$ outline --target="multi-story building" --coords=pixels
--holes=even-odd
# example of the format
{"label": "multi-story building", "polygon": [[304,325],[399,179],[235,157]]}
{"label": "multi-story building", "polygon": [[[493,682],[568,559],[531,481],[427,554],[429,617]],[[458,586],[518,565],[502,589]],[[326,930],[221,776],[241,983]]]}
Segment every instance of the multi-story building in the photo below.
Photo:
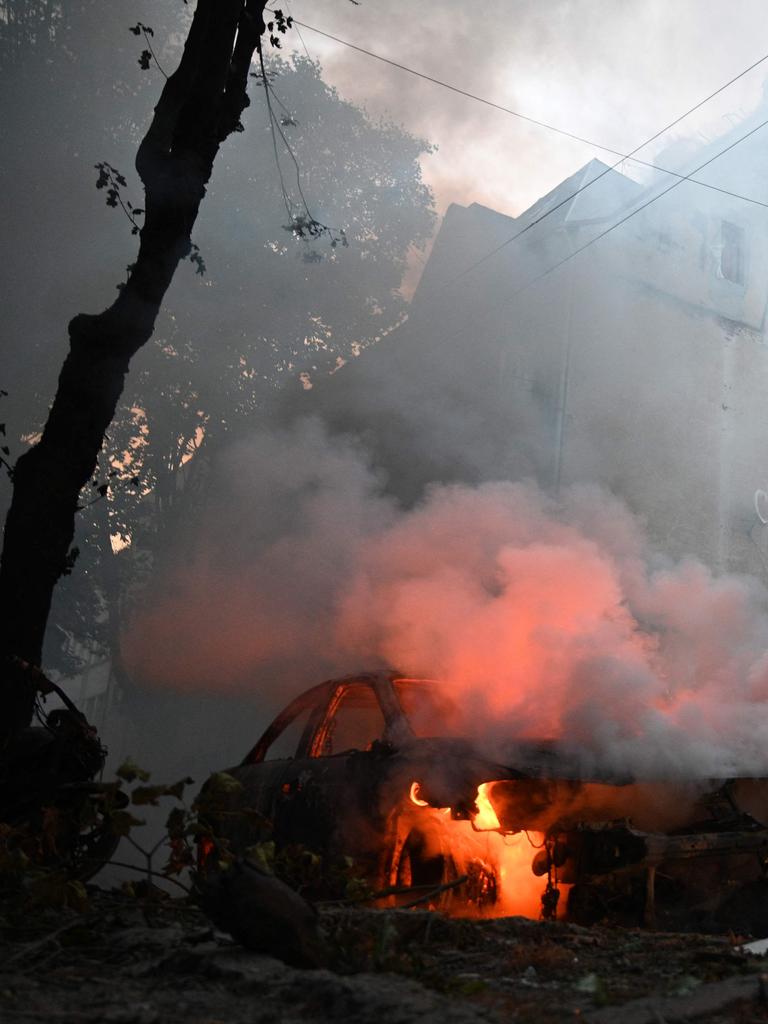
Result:
{"label": "multi-story building", "polygon": [[334,428],[362,434],[388,478],[390,489],[405,501],[415,500],[429,481],[532,478],[553,491],[575,481],[597,481],[622,497],[645,522],[655,544],[673,557],[696,555],[716,569],[768,573],[768,458],[768,350],[765,331],[768,296],[768,128],[759,127],[768,116],[768,105],[709,143],[677,144],[656,158],[657,165],[677,174],[650,171],[644,184],[594,159],[515,219],[477,205],[449,207],[404,326],[290,405],[322,415]]}

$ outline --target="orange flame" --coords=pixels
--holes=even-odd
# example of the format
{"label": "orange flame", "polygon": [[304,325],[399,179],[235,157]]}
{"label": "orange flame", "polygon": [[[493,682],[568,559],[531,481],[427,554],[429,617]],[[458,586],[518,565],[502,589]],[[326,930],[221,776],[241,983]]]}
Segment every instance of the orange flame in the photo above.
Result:
{"label": "orange flame", "polygon": [[[497,917],[516,915],[538,918],[542,912],[542,899],[548,879],[532,872],[533,859],[545,843],[545,834],[538,832],[504,832],[490,798],[492,783],[480,784],[475,800],[477,811],[469,820],[452,818],[451,808],[433,808],[420,796],[421,788],[419,782],[415,781],[410,785],[407,817],[408,827],[423,835],[430,856],[440,855],[450,862],[456,875],[467,875],[467,880],[443,909],[454,915]],[[565,913],[565,892],[570,887],[560,885],[561,897],[558,907],[558,917]]]}
{"label": "orange flame", "polygon": [[420,785],[416,780],[411,784],[409,796],[411,801],[418,806],[428,806],[428,802],[419,797],[420,789]]}
{"label": "orange flame", "polygon": [[497,830],[501,828],[499,820],[493,807],[490,800],[488,791],[489,783],[484,783],[479,786],[476,800],[476,804],[478,811],[472,820],[474,826],[478,831]]}

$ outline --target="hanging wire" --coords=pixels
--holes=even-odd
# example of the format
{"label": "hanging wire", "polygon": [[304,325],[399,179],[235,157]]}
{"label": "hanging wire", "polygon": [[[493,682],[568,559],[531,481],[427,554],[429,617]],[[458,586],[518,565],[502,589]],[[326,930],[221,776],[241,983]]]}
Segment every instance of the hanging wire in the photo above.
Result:
{"label": "hanging wire", "polygon": [[[307,216],[310,220],[316,222],[310,211],[309,206],[302,188],[300,166],[291,146],[279,122],[275,121],[275,126],[283,141],[295,169],[296,183],[297,190],[299,194]],[[287,113],[287,109],[277,96],[271,83],[266,83],[267,94],[271,93]]]}
{"label": "hanging wire", "polygon": [[312,59],[303,36],[299,27],[292,15],[292,13],[289,0],[285,0],[286,8],[291,17],[296,31],[305,53],[308,60],[312,61]]}
{"label": "hanging wire", "polygon": [[[283,200],[289,220],[288,228],[306,244],[326,233],[333,248],[340,244],[346,248],[348,244],[344,228],[334,229],[320,222],[312,213],[304,192],[301,179],[301,168],[291,145],[275,113],[272,103],[273,98],[285,112],[291,123],[295,123],[292,114],[277,94],[269,79],[265,65],[261,45],[258,49],[261,76],[265,90],[275,162],[278,172]],[[303,213],[295,214],[293,203],[286,187],[278,152],[277,139],[278,133],[295,168],[296,186],[303,208]]]}
{"label": "hanging wire", "polygon": [[279,178],[281,191],[284,204],[289,220],[293,222],[293,206],[287,192],[279,158],[275,128],[275,117],[271,102],[269,84],[265,67],[261,43],[259,42],[257,49],[268,111],[270,128],[275,162]]}
{"label": "hanging wire", "polygon": [[298,33],[300,26],[369,57],[391,66],[465,97],[549,131],[610,153],[619,158],[614,164],[564,198],[556,205],[528,224],[522,229],[459,273],[448,285],[472,271],[547,218],[572,199],[590,187],[628,159],[676,178],[678,184],[686,181],[764,208],[768,203],[694,178],[690,175],[682,175],[639,158],[634,155],[660,137],[756,68],[768,60],[768,53],[762,56],[648,138],[629,153],[623,153],[567,130],[534,118],[482,96],[472,93],[357,45],[333,34],[293,19],[293,25]]}
{"label": "hanging wire", "polygon": [[528,831],[524,829],[523,831],[529,843],[533,849],[543,849],[546,845],[546,837],[540,844],[536,844],[532,839]]}

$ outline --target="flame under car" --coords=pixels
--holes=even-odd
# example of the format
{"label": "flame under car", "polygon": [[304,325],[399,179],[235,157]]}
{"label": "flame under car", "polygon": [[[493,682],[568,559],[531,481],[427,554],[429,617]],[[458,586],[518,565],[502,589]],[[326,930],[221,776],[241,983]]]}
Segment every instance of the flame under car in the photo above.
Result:
{"label": "flame under car", "polygon": [[[478,740],[460,734],[461,719],[440,683],[381,671],[325,681],[292,701],[275,719],[240,764],[225,771],[238,782],[224,803],[209,800],[212,782],[203,787],[200,804],[211,833],[237,853],[269,839],[279,848],[313,851],[322,864],[354,863],[379,905],[419,905],[463,915],[546,917],[565,916],[583,923],[613,915],[634,923],[654,921],[658,908],[710,906],[732,896],[734,889],[762,881],[768,861],[768,785],[764,779],[636,779],[597,769],[585,770],[578,756],[551,742],[511,739],[488,754]],[[217,844],[205,843],[200,867],[216,855]],[[325,897],[339,896],[329,869]]]}

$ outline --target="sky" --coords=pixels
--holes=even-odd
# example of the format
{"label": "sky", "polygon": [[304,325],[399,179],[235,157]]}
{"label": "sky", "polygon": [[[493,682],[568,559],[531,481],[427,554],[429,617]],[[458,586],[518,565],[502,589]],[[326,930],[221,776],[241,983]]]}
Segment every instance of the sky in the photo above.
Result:
{"label": "sky", "polygon": [[[452,0],[360,0],[290,0],[290,11],[297,20],[472,93],[627,154],[721,85],[768,53],[768,31],[763,3],[753,0],[490,0],[482,5]],[[515,216],[594,156],[613,162],[609,154],[529,124],[361,54],[303,26],[291,42],[322,62],[325,77],[347,98],[376,114],[390,117],[439,148],[423,160],[423,175],[434,189],[440,213],[451,203],[481,203]],[[768,61],[639,155],[646,160],[681,137],[714,138],[731,126],[728,118],[749,112],[760,99]]]}

